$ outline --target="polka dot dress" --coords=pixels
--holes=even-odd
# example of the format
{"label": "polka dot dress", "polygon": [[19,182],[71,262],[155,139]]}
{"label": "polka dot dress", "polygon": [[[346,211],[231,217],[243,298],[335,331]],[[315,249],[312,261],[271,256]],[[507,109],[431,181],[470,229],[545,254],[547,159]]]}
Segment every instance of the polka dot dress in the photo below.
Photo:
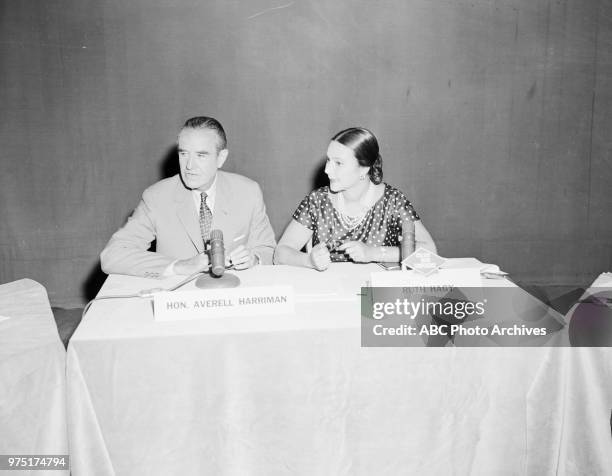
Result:
{"label": "polka dot dress", "polygon": [[[382,196],[367,212],[360,224],[352,229],[346,228],[342,223],[339,215],[332,203],[329,196],[329,187],[326,186],[313,191],[303,199],[293,214],[293,218],[304,226],[313,231],[312,243],[315,245],[322,242],[327,243],[329,248],[335,248],[346,241],[360,241],[373,246],[399,246],[399,238],[401,234],[401,224],[403,220],[409,219],[414,222],[421,219],[405,195],[399,190],[385,183],[385,189]],[[348,261],[349,257],[342,252],[333,251],[330,253],[332,261]]]}

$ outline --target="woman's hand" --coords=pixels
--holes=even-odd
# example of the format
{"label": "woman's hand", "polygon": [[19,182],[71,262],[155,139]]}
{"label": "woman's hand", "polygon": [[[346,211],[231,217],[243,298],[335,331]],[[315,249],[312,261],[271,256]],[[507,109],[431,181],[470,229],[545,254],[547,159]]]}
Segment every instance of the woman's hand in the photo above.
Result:
{"label": "woman's hand", "polygon": [[373,255],[372,247],[367,245],[360,241],[349,241],[336,248],[340,251],[344,251],[347,255],[348,254],[352,261],[360,263],[365,263],[370,262],[374,260]]}
{"label": "woman's hand", "polygon": [[320,242],[319,244],[315,245],[310,252],[309,257],[313,267],[318,271],[322,271],[328,268],[331,262],[330,254],[325,244]]}

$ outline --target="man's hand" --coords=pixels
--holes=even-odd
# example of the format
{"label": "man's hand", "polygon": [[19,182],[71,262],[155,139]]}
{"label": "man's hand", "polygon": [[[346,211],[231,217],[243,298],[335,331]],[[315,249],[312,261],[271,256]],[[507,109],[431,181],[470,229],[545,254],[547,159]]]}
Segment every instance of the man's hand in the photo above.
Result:
{"label": "man's hand", "polygon": [[175,273],[179,275],[190,275],[199,272],[207,272],[209,268],[209,259],[207,253],[203,253],[195,256],[191,258],[180,260],[175,263],[173,268]]}
{"label": "man's hand", "polygon": [[240,245],[230,252],[229,257],[229,263],[234,265],[235,270],[243,270],[249,268],[253,266],[257,263],[257,259],[251,250],[247,248],[243,245]]}
{"label": "man's hand", "polygon": [[369,246],[360,241],[350,241],[345,243],[338,247],[338,250],[343,251],[348,254],[352,261],[361,263],[365,263],[373,261],[372,256],[372,247]]}
{"label": "man's hand", "polygon": [[310,260],[313,267],[318,271],[322,271],[328,268],[331,262],[331,259],[329,251],[324,243],[319,243],[313,247],[309,255]]}

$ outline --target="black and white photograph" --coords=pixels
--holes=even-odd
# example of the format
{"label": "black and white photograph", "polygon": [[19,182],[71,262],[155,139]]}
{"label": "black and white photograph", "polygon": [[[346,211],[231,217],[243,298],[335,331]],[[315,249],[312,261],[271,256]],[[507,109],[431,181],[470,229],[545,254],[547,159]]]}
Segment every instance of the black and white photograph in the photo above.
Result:
{"label": "black and white photograph", "polygon": [[612,0],[0,0],[0,474],[43,476],[193,476],[612,475]]}

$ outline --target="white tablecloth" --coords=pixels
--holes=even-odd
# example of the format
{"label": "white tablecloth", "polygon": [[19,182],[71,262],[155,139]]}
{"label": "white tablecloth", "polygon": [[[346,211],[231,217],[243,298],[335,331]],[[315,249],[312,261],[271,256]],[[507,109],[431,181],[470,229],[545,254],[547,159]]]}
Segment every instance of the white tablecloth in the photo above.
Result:
{"label": "white tablecloth", "polygon": [[[555,435],[558,440],[559,456],[557,463],[558,474],[583,474],[612,475],[612,347],[581,347],[575,348],[555,349],[563,354],[563,366],[551,375],[543,375],[538,384],[543,387],[556,381],[562,395],[562,405],[551,408],[551,419],[561,423],[555,425]],[[585,299],[592,295],[612,298],[612,273],[602,273],[585,292],[581,299]],[[575,304],[565,317],[571,328],[571,320],[576,316],[580,319],[580,312],[575,314],[581,304]],[[599,311],[602,318],[612,318],[612,309],[603,307]],[[607,340],[608,346],[612,342],[608,333]],[[558,379],[555,374],[560,374]]]}
{"label": "white tablecloth", "polygon": [[[298,296],[297,313],[291,316],[208,319],[178,322],[154,322],[149,300],[102,301],[94,304],[70,342],[68,357],[69,416],[73,475],[156,475],[225,474],[229,475],[432,474],[555,474],[563,457],[559,437],[566,431],[565,422],[556,419],[564,405],[566,348],[361,348],[358,291],[376,265],[335,264],[325,273],[290,267],[260,267],[239,273],[244,285],[293,284]],[[126,293],[158,286],[159,282],[137,278],[110,276],[100,294]],[[580,464],[600,455],[589,447],[580,447],[582,453],[571,456]]]}
{"label": "white tablecloth", "polygon": [[[0,455],[51,455],[68,454],[67,428],[66,423],[65,351],[58,334],[57,329],[44,287],[32,280],[24,279],[0,286],[0,354]],[[68,471],[45,471],[21,472],[7,471],[6,474],[63,475]]]}

